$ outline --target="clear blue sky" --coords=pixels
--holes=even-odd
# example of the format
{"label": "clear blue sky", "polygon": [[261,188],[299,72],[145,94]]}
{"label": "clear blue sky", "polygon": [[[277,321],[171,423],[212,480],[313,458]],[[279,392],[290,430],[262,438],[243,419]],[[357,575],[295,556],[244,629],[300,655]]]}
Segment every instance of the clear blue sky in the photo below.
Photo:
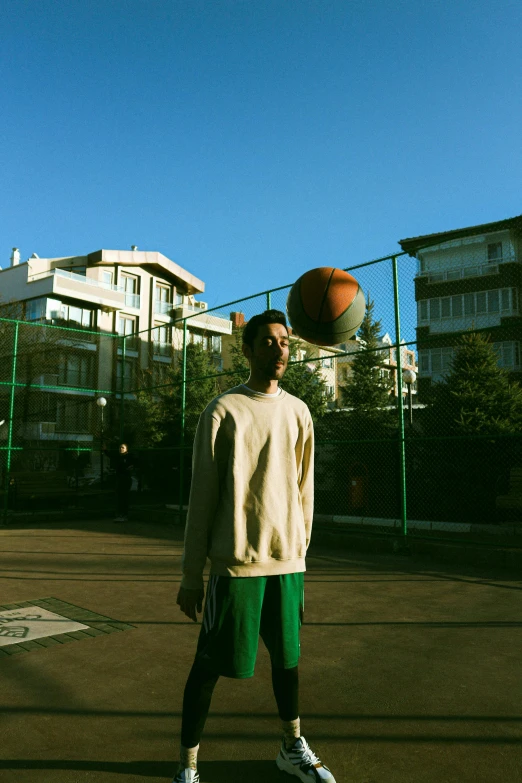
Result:
{"label": "clear blue sky", "polygon": [[[42,257],[87,253],[101,248],[159,250],[205,282],[209,307],[273,287],[286,285],[314,266],[348,267],[399,250],[398,239],[511,217],[521,213],[522,153],[522,4],[517,0],[331,0],[58,0],[3,0],[0,7],[1,131],[0,266],[8,266],[12,246],[20,247],[23,261],[36,251]],[[391,280],[373,269],[359,276],[365,292],[369,289],[384,328],[394,336]],[[403,337],[414,339],[413,261],[401,266]],[[264,301],[255,301],[244,308],[247,318],[264,309]],[[285,297],[276,295],[272,304],[284,310]]]}

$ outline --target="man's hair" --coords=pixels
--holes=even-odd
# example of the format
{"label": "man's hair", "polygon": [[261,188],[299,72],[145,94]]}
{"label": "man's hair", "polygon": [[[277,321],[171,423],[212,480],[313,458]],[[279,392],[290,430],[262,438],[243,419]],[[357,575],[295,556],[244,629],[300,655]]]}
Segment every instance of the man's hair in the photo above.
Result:
{"label": "man's hair", "polygon": [[243,329],[242,340],[243,343],[249,345],[252,351],[254,351],[254,342],[258,333],[258,327],[263,325],[277,323],[282,324],[288,330],[285,314],[281,311],[274,309],[270,309],[252,317]]}

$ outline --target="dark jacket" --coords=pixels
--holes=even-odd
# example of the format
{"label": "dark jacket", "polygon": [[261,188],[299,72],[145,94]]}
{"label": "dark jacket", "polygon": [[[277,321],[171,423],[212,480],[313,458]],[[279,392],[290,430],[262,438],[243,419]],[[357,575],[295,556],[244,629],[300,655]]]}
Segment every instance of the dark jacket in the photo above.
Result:
{"label": "dark jacket", "polygon": [[132,457],[128,452],[123,454],[117,453],[115,466],[118,483],[128,484],[131,485],[132,481],[132,474],[134,463]]}

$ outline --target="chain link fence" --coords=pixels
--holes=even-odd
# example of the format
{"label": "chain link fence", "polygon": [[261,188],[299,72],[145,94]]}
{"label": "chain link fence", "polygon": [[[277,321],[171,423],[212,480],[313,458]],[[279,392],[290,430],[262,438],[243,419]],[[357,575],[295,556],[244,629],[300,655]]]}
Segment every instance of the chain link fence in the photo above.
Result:
{"label": "chain link fence", "polygon": [[[522,500],[522,392],[516,379],[520,377],[519,264],[492,244],[485,259],[473,244],[462,242],[436,254],[427,248],[416,251],[416,258],[401,253],[345,269],[358,279],[367,300],[366,318],[356,336],[342,345],[317,347],[290,333],[290,360],[280,386],[309,405],[315,428],[315,524],[374,535],[417,536],[519,547]],[[19,513],[56,507],[107,509],[115,492],[114,459],[121,441],[127,443],[134,462],[132,506],[167,508],[184,520],[190,491],[193,441],[200,414],[218,394],[249,379],[249,364],[241,350],[243,327],[254,314],[274,309],[285,313],[290,284],[208,310],[201,302],[175,309],[166,302],[163,322],[137,334],[115,335],[68,324],[31,323],[0,318],[2,360],[0,366],[0,465],[4,521]]]}

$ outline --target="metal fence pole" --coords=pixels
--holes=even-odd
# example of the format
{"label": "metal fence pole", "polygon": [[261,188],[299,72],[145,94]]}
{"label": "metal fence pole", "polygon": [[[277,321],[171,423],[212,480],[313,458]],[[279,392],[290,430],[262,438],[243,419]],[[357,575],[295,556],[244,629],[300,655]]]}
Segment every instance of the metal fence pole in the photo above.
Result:
{"label": "metal fence pole", "polygon": [[397,357],[397,383],[399,426],[399,447],[400,469],[400,486],[401,506],[402,528],[402,546],[405,546],[407,534],[407,506],[406,483],[405,439],[404,417],[402,391],[402,371],[401,338],[399,304],[399,292],[398,279],[397,256],[392,256],[394,292],[394,301],[396,340],[397,347],[396,351]]}
{"label": "metal fence pole", "polygon": [[186,386],[186,349],[187,323],[185,318],[183,324],[183,339],[182,362],[182,383],[181,406],[181,418],[180,455],[180,476],[179,499],[179,517],[180,523],[183,518],[183,500],[184,478],[184,449],[185,427]]}
{"label": "metal fence pole", "polygon": [[6,466],[4,488],[5,486],[4,499],[4,525],[7,521],[9,488],[10,484],[10,473],[12,442],[14,411],[17,358],[18,340],[18,335],[19,323],[15,322],[13,342],[13,352],[10,395],[8,431]]}
{"label": "metal fence pole", "polygon": [[126,345],[126,335],[122,335],[122,340],[121,376],[120,391],[121,395],[120,406],[120,445],[123,441],[124,435],[123,429],[124,425],[124,415],[125,407],[124,403],[125,381],[125,367]]}
{"label": "metal fence pole", "polygon": [[267,306],[266,304],[267,310],[269,310],[271,309],[271,291],[268,291],[266,294]]}

